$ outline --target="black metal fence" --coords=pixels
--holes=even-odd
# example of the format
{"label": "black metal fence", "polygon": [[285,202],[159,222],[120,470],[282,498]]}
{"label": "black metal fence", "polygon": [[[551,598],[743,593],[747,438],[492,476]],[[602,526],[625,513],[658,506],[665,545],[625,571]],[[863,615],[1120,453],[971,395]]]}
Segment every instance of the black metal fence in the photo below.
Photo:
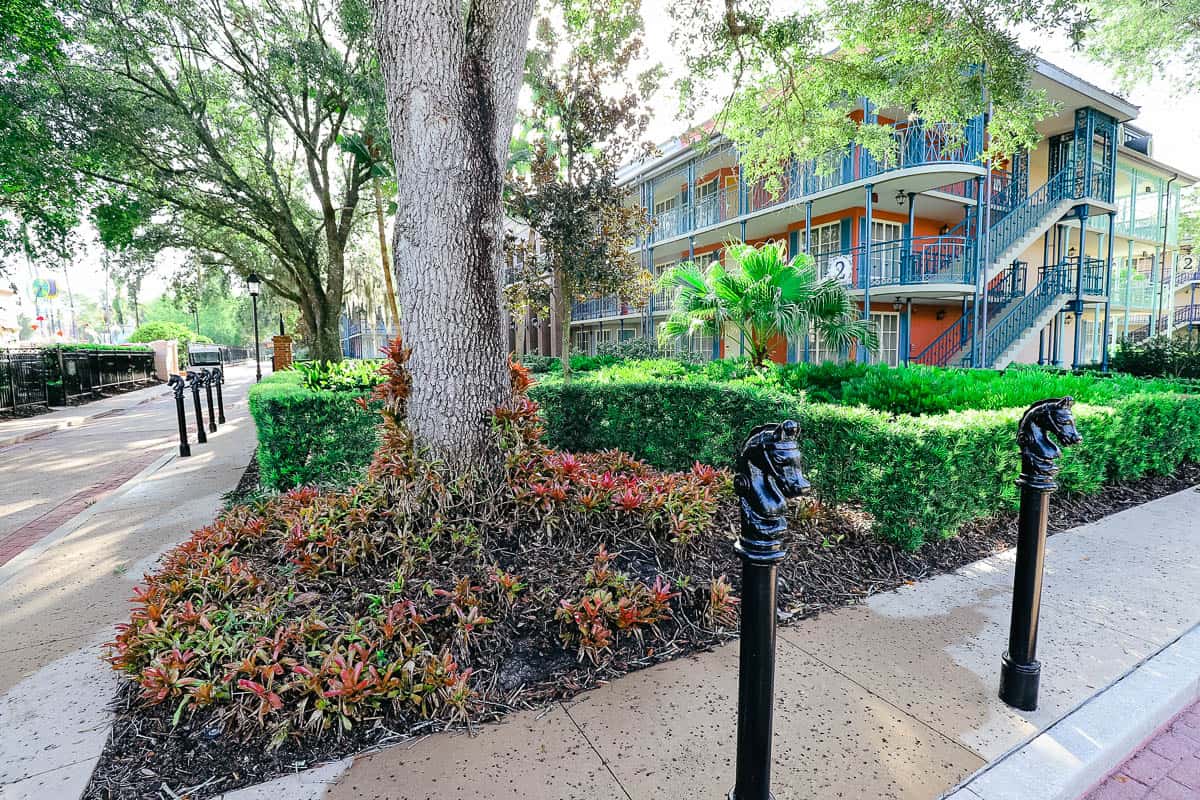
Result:
{"label": "black metal fence", "polygon": [[25,348],[21,349],[0,349],[0,413],[17,413],[51,405],[66,405],[97,397],[105,391],[127,389],[156,380],[153,352],[132,349],[78,350],[63,348]]}

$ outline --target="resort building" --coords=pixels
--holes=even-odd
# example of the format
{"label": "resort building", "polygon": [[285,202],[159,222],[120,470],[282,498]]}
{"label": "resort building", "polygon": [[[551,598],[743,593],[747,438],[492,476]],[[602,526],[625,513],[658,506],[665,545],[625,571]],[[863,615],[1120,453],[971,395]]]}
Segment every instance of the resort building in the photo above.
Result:
{"label": "resort building", "polygon": [[[636,245],[644,266],[655,275],[680,262],[720,260],[729,241],[780,242],[790,254],[806,252],[815,257],[821,274],[843,281],[879,333],[880,350],[872,355],[828,349],[815,335],[777,342],[771,357],[781,362],[859,359],[889,363],[1002,368],[1013,362],[1079,366],[1103,361],[1109,345],[1123,337],[1138,338],[1198,321],[1200,271],[1190,253],[1181,252],[1178,233],[1181,190],[1198,179],[1155,159],[1151,134],[1134,126],[1138,107],[1047,62],[1038,61],[1032,82],[1061,107],[1058,114],[1041,122],[1038,147],[992,169],[990,188],[982,155],[986,133],[982,119],[974,120],[959,137],[942,126],[906,118],[904,111],[861,104],[854,117],[893,125],[896,156],[882,162],[855,145],[833,157],[833,171],[808,163],[792,163],[773,187],[743,181],[735,148],[727,141],[682,137],[663,146],[655,159],[626,166],[621,176],[631,201],[648,209],[653,231]],[[670,289],[636,302],[596,297],[575,303],[571,326],[574,349],[590,353],[606,342],[653,336],[672,308]],[[510,346],[516,351],[558,355],[557,319],[513,320],[509,325]],[[687,347],[706,358],[739,356],[743,345],[734,335],[694,338]]]}

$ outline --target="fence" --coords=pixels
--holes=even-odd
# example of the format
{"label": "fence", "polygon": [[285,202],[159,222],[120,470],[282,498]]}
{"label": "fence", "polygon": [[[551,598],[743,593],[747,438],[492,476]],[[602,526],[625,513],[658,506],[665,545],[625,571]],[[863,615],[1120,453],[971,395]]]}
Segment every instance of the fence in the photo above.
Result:
{"label": "fence", "polygon": [[156,381],[153,351],[128,349],[74,350],[63,348],[0,349],[0,412],[16,413],[50,405],[65,405],[98,396],[105,390],[132,388],[143,383]]}

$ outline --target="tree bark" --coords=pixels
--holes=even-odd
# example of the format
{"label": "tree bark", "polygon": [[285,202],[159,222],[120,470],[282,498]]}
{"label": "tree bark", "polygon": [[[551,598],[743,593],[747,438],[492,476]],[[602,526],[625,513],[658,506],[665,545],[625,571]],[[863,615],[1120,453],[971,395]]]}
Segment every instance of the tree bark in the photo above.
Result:
{"label": "tree bark", "polygon": [[570,363],[571,347],[571,323],[573,306],[572,295],[567,289],[560,272],[556,269],[553,274],[553,300],[555,304],[555,312],[561,325],[560,332],[560,340],[562,375],[564,383],[569,383],[572,376]]}
{"label": "tree bark", "polygon": [[466,2],[415,0],[372,0],[377,44],[385,83],[393,156],[400,186],[392,250],[398,290],[406,299],[400,331],[413,352],[409,363],[414,382],[408,417],[416,441],[434,457],[457,469],[499,463],[491,431],[491,412],[512,396],[499,306],[503,242],[501,196],[503,176],[535,0],[473,0]]}

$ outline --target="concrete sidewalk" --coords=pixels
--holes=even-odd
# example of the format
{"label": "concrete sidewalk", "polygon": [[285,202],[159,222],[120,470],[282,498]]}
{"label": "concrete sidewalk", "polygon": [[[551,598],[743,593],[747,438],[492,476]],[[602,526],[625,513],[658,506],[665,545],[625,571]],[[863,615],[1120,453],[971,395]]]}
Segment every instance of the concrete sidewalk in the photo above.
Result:
{"label": "concrete sidewalk", "polygon": [[[69,435],[77,472],[109,474],[112,468],[151,455],[141,472],[0,566],[0,797],[11,800],[79,797],[107,738],[110,722],[106,708],[116,689],[116,677],[101,659],[101,643],[112,638],[115,624],[127,618],[132,589],[163,552],[212,520],[224,493],[235,487],[253,452],[256,437],[245,398],[253,377],[253,366],[230,368],[226,388],[226,421],[205,445],[197,445],[192,430],[192,458],[177,457],[174,404],[167,395],[119,414],[15,446],[63,444]],[[41,484],[51,498],[65,495],[61,474],[30,463],[23,470],[34,475],[5,472],[7,483]]]}
{"label": "concrete sidewalk", "polygon": [[96,419],[103,418],[117,410],[122,410],[151,401],[170,392],[164,384],[159,384],[74,406],[56,408],[49,412],[32,416],[0,420],[0,448],[46,435],[53,432],[79,426]]}
{"label": "concrete sidewalk", "polygon": [[[1018,713],[996,699],[1000,660],[1007,639],[1013,556],[1011,551],[937,578],[873,597],[869,601],[781,629],[778,658],[773,790],[778,800],[820,798],[938,798],[976,770],[1045,728],[1200,620],[1200,524],[1200,493],[1189,490],[1052,537],[1048,549],[1039,656],[1044,664],[1040,710]],[[737,643],[642,671],[548,709],[517,714],[472,735],[436,735],[227,795],[225,800],[349,800],[446,800],[552,798],[587,800],[722,797],[733,777]]]}

